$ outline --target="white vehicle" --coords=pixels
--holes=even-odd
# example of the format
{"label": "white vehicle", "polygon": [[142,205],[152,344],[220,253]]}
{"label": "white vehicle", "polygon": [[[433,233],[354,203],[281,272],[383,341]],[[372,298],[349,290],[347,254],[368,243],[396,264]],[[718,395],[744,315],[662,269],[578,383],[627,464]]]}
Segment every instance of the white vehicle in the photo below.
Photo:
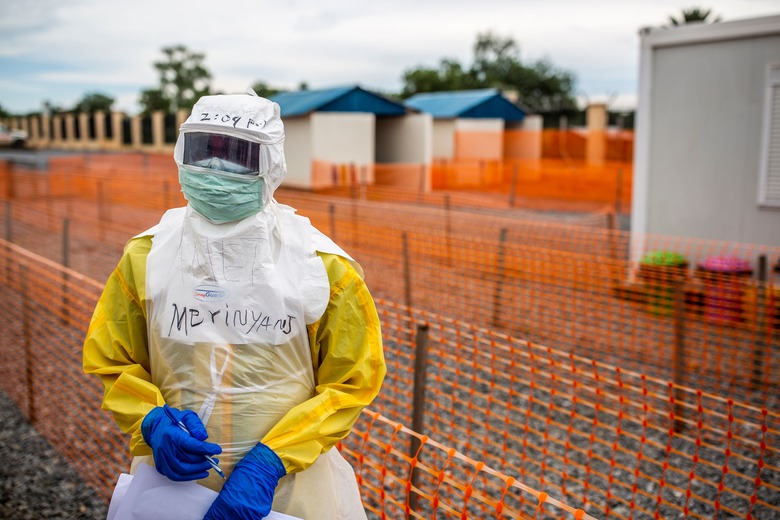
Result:
{"label": "white vehicle", "polygon": [[13,148],[22,148],[26,146],[28,135],[26,131],[18,129],[12,129],[3,124],[0,124],[0,146],[4,147],[9,146]]}

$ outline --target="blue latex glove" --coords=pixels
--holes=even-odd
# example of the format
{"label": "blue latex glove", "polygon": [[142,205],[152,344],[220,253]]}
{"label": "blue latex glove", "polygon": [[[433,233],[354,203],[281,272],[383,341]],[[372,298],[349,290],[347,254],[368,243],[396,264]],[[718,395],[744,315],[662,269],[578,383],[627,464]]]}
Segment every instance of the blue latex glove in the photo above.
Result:
{"label": "blue latex glove", "polygon": [[[141,430],[144,440],[152,448],[156,470],[173,481],[186,481],[206,478],[211,467],[205,456],[212,456],[222,452],[221,447],[215,443],[204,442],[208,435],[204,426],[197,414],[190,410],[182,411],[167,405],[156,407],[146,415],[141,424]],[[188,434],[165,413],[166,408],[176,420],[182,422],[189,431]]]}
{"label": "blue latex glove", "polygon": [[279,480],[287,473],[281,460],[272,450],[262,443],[258,443],[244,458],[237,463],[222,489],[205,516],[203,520],[257,520],[266,516],[270,513],[275,490]]}

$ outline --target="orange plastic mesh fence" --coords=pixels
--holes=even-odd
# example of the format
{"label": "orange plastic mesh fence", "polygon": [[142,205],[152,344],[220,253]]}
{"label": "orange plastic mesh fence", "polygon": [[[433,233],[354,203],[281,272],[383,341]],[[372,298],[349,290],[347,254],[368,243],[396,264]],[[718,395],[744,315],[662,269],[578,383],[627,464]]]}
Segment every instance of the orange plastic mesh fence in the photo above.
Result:
{"label": "orange plastic mesh fence", "polygon": [[572,508],[545,493],[534,490],[517,479],[495,471],[483,462],[472,459],[426,436],[421,435],[371,410],[366,410],[353,428],[352,433],[339,447],[355,469],[366,509],[381,518],[593,518],[582,510]]}
{"label": "orange plastic mesh fence", "polygon": [[[129,469],[126,441],[109,415],[101,410],[102,386],[96,378],[83,374],[81,367],[81,346],[92,311],[102,288],[99,283],[6,241],[0,241],[0,277],[8,293],[17,295],[5,308],[6,319],[0,327],[0,390],[11,398],[35,427],[104,498],[109,498],[119,473]],[[589,517],[584,513],[522,483],[428,437],[423,437],[371,410],[366,410],[351,434],[339,446],[353,463],[367,510],[378,518],[397,518],[404,515],[414,518],[536,518]]]}
{"label": "orange plastic mesh fence", "polygon": [[780,514],[779,431],[778,409],[751,405],[565,352],[429,313],[383,302],[380,312],[385,330],[389,380],[374,407],[391,419],[400,420],[413,412],[414,367],[418,341],[412,333],[415,324],[427,323],[427,367],[423,433],[430,431],[452,447],[499,470],[519,472],[521,482],[579,505],[596,517],[632,518],[669,517],[712,518],[718,513],[741,518],[767,518]]}
{"label": "orange plastic mesh fence", "polygon": [[52,446],[87,478],[87,482],[107,497],[121,469],[128,467],[127,444],[110,418],[100,408],[102,385],[94,378],[87,378],[81,368],[81,344],[101,286],[90,279],[74,271],[64,269],[55,263],[31,253],[3,240],[0,249],[0,278],[7,293],[15,295],[4,306],[5,317],[0,325],[0,388],[20,409]]}
{"label": "orange plastic mesh fence", "polygon": [[[412,399],[415,325],[430,323],[429,394],[425,407],[426,429],[464,454],[519,478],[529,485],[572,503],[587,503],[589,511],[620,518],[678,515],[709,518],[715,513],[747,518],[768,518],[778,514],[777,430],[780,309],[780,290],[758,279],[758,272],[723,275],[695,268],[701,259],[724,254],[749,259],[755,272],[759,256],[774,266],[780,255],[778,247],[696,240],[676,237],[630,235],[606,225],[575,226],[552,223],[549,218],[482,211],[313,196],[302,192],[279,191],[279,201],[292,204],[363,264],[372,293],[379,298],[390,375],[375,409],[392,420],[408,422]],[[630,257],[636,245],[683,254],[687,262],[680,266],[654,266]],[[30,196],[24,202],[26,215],[42,214],[45,198]],[[148,226],[156,222],[162,210],[147,211]],[[109,212],[112,219],[126,212],[116,203]],[[98,203],[92,198],[75,200],[89,207]],[[10,207],[15,218],[16,198]]]}
{"label": "orange plastic mesh fence", "polygon": [[[753,277],[720,275],[693,269],[698,261],[714,255],[733,255],[755,261],[762,254],[769,266],[777,263],[780,248],[659,236],[641,237],[612,229],[604,215],[599,217],[606,225],[575,226],[552,223],[549,217],[530,218],[530,212],[501,214],[312,196],[303,192],[279,191],[279,200],[292,204],[363,263],[373,292],[378,296],[577,353],[619,366],[729,397],[771,405],[775,398],[773,374],[778,370],[777,333],[780,317],[778,291]],[[163,210],[150,210],[112,200],[103,203],[93,198],[31,196],[21,205],[18,198],[8,203],[5,211],[26,224],[57,225],[65,214],[75,229],[70,234],[83,237],[82,244],[96,239],[117,248],[129,237],[156,223]],[[640,264],[629,257],[635,244],[683,253],[690,266],[676,272]],[[99,265],[83,253],[95,247],[74,247],[69,265],[76,266],[79,258],[91,263],[89,273],[103,280],[113,267],[113,256]],[[128,189],[106,191],[131,200]],[[41,245],[51,248],[60,242],[56,238]],[[682,299],[676,304],[675,287],[681,288]],[[140,189],[155,191],[151,180]],[[35,180],[46,175],[30,175]]]}
{"label": "orange plastic mesh fence", "polygon": [[[542,150],[541,154],[543,158],[557,158],[569,160],[580,159],[587,159],[590,152],[591,158],[618,162],[633,163],[634,133],[628,130],[612,131],[614,130],[586,132],[579,130],[564,130],[546,129],[541,132]],[[507,156],[512,157],[518,154],[513,152],[512,143],[526,142],[533,138],[540,139],[531,132],[510,130],[506,132]]]}
{"label": "orange plastic mesh fence", "polygon": [[[780,248],[659,236],[640,236],[614,230],[609,215],[599,215],[602,225],[576,226],[552,223],[549,216],[532,218],[529,212],[485,212],[311,196],[305,192],[279,191],[279,200],[292,204],[363,263],[373,291],[378,296],[418,307],[590,357],[597,352],[601,361],[737,399],[764,403],[773,397],[774,372],[779,365],[776,343],[779,315],[777,290],[753,277],[725,276],[693,269],[699,261],[714,255],[735,255],[756,262],[761,255],[773,266],[780,255]],[[7,203],[6,212],[26,223],[54,224],[66,216],[84,237],[118,246],[128,237],[156,223],[163,209],[153,210],[132,205],[132,200],[148,201],[163,177],[157,183],[150,179],[132,192],[132,183],[109,189],[102,201],[92,197],[20,196]],[[689,265],[674,276],[664,269],[641,265],[629,256],[636,246],[675,251],[686,256]],[[99,265],[93,262],[90,273],[104,280],[114,263]],[[108,188],[125,179],[128,174],[116,172],[104,179]],[[15,182],[25,179],[40,183],[46,174],[14,175]],[[681,288],[681,304],[676,304],[675,287]]]}
{"label": "orange plastic mesh fence", "polygon": [[[520,495],[512,503],[500,487],[509,483],[508,477],[491,484],[472,476],[486,465],[516,476],[521,483],[572,503],[583,503],[591,514],[625,518],[684,513],[694,518],[711,518],[716,510],[739,517],[764,518],[779,512],[778,446],[777,413],[666,382],[382,300],[377,300],[386,346],[389,379],[373,407],[390,419],[379,421],[397,434],[401,429],[389,422],[394,417],[408,419],[413,387],[414,324],[425,323],[429,328],[424,429],[450,446],[422,458],[439,462],[428,466],[427,476],[414,485],[421,509],[442,507],[445,514],[457,505],[478,508],[472,518],[487,518],[486,511],[497,511],[500,496],[501,512],[536,510],[543,494]],[[107,495],[119,470],[126,468],[125,447],[109,417],[97,411],[101,385],[80,373],[80,342],[100,285],[8,243],[3,243],[1,270],[9,291],[20,295],[3,330],[3,388],[50,441],[85,474],[94,475],[94,485]],[[407,507],[401,492],[410,490],[411,456],[404,467],[378,428],[366,435],[365,416],[343,446],[360,468],[361,487],[368,508],[394,519],[393,509]],[[63,420],[62,410],[83,409],[102,435],[98,440],[85,439],[82,429]],[[480,462],[458,472],[449,462],[455,451]],[[443,475],[456,482],[453,489],[441,488]],[[102,448],[99,458],[91,451],[96,443]],[[479,484],[494,493],[472,491]],[[370,447],[353,447],[356,442],[368,443]]]}
{"label": "orange plastic mesh fence", "polygon": [[442,190],[487,190],[501,194],[504,201],[517,200],[532,204],[535,199],[556,200],[558,209],[577,209],[576,201],[613,205],[621,211],[630,210],[632,185],[632,165],[624,163],[611,163],[596,165],[580,162],[567,162],[555,159],[533,159],[495,160],[456,159],[435,161],[431,168],[432,188]]}

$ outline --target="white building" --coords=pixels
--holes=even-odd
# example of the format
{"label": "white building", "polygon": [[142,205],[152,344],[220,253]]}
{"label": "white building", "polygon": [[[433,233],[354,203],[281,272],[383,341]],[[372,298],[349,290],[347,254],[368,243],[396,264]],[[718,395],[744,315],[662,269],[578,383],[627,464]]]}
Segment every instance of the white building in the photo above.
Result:
{"label": "white building", "polygon": [[270,98],[279,104],[285,127],[285,153],[288,171],[285,181],[286,186],[311,189],[360,184],[373,184],[377,181],[375,169],[380,164],[412,164],[416,180],[421,168],[428,171],[431,161],[431,117],[425,114],[415,113],[402,104],[355,86],[325,89],[281,93]]}
{"label": "white building", "polygon": [[[636,238],[632,251],[634,260],[654,245],[642,242],[645,233],[780,246],[780,15],[720,23],[687,25],[671,29],[655,28],[641,30],[641,46],[631,230]],[[700,259],[690,258],[691,264]]]}

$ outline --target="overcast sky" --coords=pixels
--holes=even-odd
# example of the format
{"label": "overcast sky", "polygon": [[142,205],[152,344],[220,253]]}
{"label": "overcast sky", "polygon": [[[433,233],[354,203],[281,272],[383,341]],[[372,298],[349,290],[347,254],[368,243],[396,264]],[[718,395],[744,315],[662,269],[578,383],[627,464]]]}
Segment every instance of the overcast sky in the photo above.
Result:
{"label": "overcast sky", "polygon": [[697,5],[710,8],[725,21],[780,14],[779,0],[708,0],[702,3],[677,0],[279,0],[272,2],[259,0],[0,0],[0,106],[16,114],[40,110],[45,99],[69,109],[87,93],[101,92],[116,99],[115,107],[135,114],[140,91],[160,84],[153,62],[162,58],[161,47],[179,44],[206,55],[205,66],[213,74],[212,89],[225,92],[243,92],[248,85],[260,80],[275,88],[295,89],[303,81],[313,89],[357,84],[380,93],[400,92],[404,70],[421,66],[436,68],[444,57],[470,67],[477,34],[489,31],[503,37],[511,37],[518,45],[523,63],[544,59],[575,74],[577,96],[611,102],[614,109],[632,105],[636,100],[639,48],[638,30],[642,27],[666,25],[669,14],[679,16],[681,9]]}

